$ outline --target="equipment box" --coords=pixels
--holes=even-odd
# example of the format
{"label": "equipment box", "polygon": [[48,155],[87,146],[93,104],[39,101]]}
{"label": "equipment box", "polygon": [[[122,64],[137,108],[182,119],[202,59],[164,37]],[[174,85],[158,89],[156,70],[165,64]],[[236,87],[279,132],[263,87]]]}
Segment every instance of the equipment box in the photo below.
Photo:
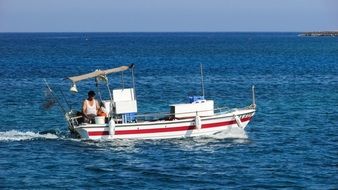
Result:
{"label": "equipment box", "polygon": [[214,101],[212,100],[205,100],[198,103],[182,104],[176,104],[170,105],[171,114],[175,114],[175,118],[183,118],[192,117],[196,116],[196,112],[199,116],[210,116],[214,115]]}

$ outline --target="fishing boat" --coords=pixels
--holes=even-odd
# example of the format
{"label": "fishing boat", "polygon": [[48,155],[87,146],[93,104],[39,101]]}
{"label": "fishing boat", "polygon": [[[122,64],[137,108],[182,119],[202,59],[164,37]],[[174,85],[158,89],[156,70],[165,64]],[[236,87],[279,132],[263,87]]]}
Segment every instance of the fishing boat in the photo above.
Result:
{"label": "fishing boat", "polygon": [[[115,68],[104,70],[97,70],[93,72],[77,76],[67,78],[73,83],[69,91],[78,92],[76,85],[81,81],[94,78],[96,83],[103,82],[107,88],[109,96],[109,100],[100,100],[104,106],[107,113],[107,117],[101,116],[97,116],[93,122],[83,122],[81,114],[77,110],[72,110],[65,112],[65,117],[70,131],[82,139],[93,140],[133,139],[157,139],[180,138],[213,135],[229,129],[231,127],[237,127],[245,129],[248,124],[253,117],[256,110],[254,86],[252,88],[252,104],[246,107],[229,109],[228,107],[214,108],[214,100],[205,99],[204,94],[203,71],[201,65],[202,96],[189,96],[189,102],[169,105],[169,113],[142,114],[138,113],[134,74],[134,64],[126,66],[122,66]],[[132,87],[112,89],[109,84],[108,75],[131,70]]]}

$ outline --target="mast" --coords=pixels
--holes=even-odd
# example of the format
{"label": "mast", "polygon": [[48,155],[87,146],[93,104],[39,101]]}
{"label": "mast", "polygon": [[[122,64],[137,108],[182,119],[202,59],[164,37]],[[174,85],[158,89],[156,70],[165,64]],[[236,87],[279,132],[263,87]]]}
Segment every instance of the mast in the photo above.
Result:
{"label": "mast", "polygon": [[201,80],[201,87],[202,93],[203,99],[205,95],[204,86],[203,71],[203,66],[204,65],[200,64],[200,68]]}
{"label": "mast", "polygon": [[130,68],[131,68],[132,78],[132,84],[134,91],[134,100],[136,100],[136,94],[135,83],[134,68],[134,64],[132,64]]}
{"label": "mast", "polygon": [[256,86],[252,85],[252,102],[253,100],[252,104],[255,108],[256,107],[256,103],[255,94],[255,87]]}

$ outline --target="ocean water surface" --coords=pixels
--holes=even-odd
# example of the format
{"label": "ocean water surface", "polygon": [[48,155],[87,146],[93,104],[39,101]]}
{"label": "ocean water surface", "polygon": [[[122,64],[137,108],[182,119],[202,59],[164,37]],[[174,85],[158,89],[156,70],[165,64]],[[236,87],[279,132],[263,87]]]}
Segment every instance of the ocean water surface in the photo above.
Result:
{"label": "ocean water surface", "polygon": [[[125,189],[271,189],[285,188],[296,189],[338,189],[338,38],[326,37],[298,37],[296,33],[28,33],[12,34],[1,33],[0,38],[0,188],[19,189],[73,188],[77,189],[100,188]],[[63,114],[56,106],[48,110],[42,108],[46,93],[46,89],[43,79],[47,80],[61,98],[61,90],[72,108],[79,109],[89,89],[96,90],[93,81],[86,81],[78,84],[79,93],[75,95],[68,91],[71,84],[64,78],[100,69],[105,69],[135,63],[136,88],[139,112],[165,112],[169,110],[168,104],[187,101],[189,95],[201,95],[199,65],[203,63],[206,98],[214,100],[217,106],[242,107],[251,104],[251,85],[256,85],[257,113],[244,131],[235,127],[215,136],[181,139],[155,140],[83,141],[70,137]],[[110,76],[110,85],[114,88],[122,87],[120,74]],[[125,86],[130,86],[130,73],[125,72]]]}

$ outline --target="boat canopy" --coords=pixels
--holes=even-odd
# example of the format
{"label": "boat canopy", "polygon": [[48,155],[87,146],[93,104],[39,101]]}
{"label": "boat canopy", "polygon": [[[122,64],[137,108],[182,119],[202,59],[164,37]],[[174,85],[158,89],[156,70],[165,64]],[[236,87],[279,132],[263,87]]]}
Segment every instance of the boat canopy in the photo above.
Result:
{"label": "boat canopy", "polygon": [[109,74],[114,73],[121,72],[133,67],[135,65],[133,64],[132,64],[128,66],[122,66],[115,68],[104,70],[97,70],[93,72],[90,73],[77,76],[69,77],[67,78],[69,79],[74,83],[79,82],[77,81],[85,80],[91,78],[102,76],[105,76]]}

